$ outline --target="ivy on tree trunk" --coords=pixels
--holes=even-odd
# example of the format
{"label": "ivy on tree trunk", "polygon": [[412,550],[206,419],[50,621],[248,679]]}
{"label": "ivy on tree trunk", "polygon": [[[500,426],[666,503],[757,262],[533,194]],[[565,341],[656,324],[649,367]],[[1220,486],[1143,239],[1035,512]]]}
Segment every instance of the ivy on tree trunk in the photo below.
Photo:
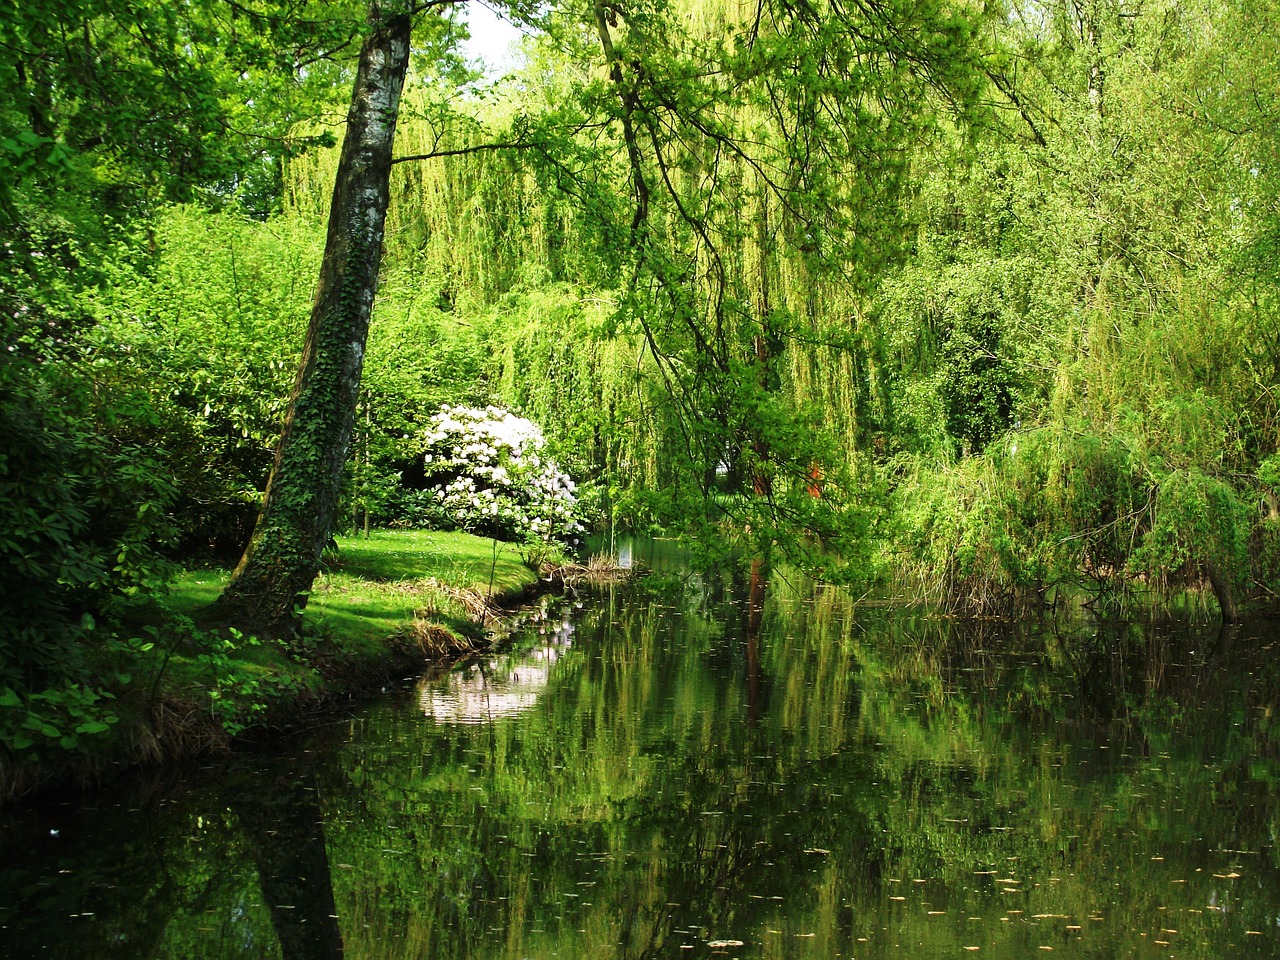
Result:
{"label": "ivy on tree trunk", "polygon": [[252,538],[216,608],[219,619],[255,633],[273,635],[291,634],[318,572],[321,555],[334,526],[346,459],[353,429],[368,330],[381,259],[395,127],[409,59],[411,22],[411,4],[371,2],[333,194],[323,261],[300,366],[258,521]]}

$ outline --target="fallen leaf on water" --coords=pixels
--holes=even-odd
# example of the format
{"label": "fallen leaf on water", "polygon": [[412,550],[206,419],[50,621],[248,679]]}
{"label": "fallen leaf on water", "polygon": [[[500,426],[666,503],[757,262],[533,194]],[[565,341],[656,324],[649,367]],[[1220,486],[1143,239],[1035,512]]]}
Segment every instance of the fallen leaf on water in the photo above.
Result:
{"label": "fallen leaf on water", "polygon": [[723,940],[715,940],[707,942],[707,946],[713,948],[736,947],[745,945],[744,941],[733,939],[725,939]]}

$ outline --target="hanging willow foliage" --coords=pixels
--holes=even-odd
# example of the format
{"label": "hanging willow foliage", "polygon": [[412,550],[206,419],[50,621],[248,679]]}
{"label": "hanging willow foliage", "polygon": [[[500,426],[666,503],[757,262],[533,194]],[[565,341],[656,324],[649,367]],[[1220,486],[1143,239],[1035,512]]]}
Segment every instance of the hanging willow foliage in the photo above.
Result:
{"label": "hanging willow foliage", "polygon": [[[438,91],[423,86],[407,93],[396,152],[427,159],[396,167],[388,225],[386,271],[398,296],[415,295],[466,318],[484,318],[491,333],[489,391],[540,420],[636,510],[665,520],[713,517],[727,506],[758,540],[809,527],[833,537],[872,425],[885,419],[872,343],[860,324],[866,280],[900,245],[893,206],[912,142],[931,121],[933,89],[952,95],[966,83],[963,69],[942,66],[968,28],[944,10],[914,11],[905,20],[887,8],[857,13],[707,0],[667,12],[619,8],[596,23],[602,46],[586,59],[566,17],[548,19],[548,36],[562,42],[541,52],[581,80],[567,90],[545,70],[506,96],[443,109]],[[289,205],[295,216],[319,217],[333,159],[313,153],[290,169]],[[556,104],[538,124],[520,111],[537,102]]]}
{"label": "hanging willow foliage", "polygon": [[[959,610],[1021,609],[1050,583],[1080,584],[1093,595],[1190,582],[1208,562],[1246,582],[1239,531],[1222,525],[1200,559],[1175,570],[1129,558],[1156,522],[1146,505],[1166,479],[1186,474],[1229,483],[1245,503],[1259,463],[1276,452],[1274,259],[1266,255],[1276,219],[1264,100],[1219,103],[1237,119],[1230,136],[1174,109],[1210,75],[1234,69],[1241,89],[1266,89],[1269,68],[1224,60],[1244,29],[1245,20],[1211,4],[1174,30],[1144,16],[1104,25],[1129,37],[1112,53],[1099,113],[1083,70],[1100,55],[1068,30],[1069,4],[1048,3],[1053,19],[992,24],[998,46],[982,64],[1000,111],[973,126],[975,11],[963,5],[871,2],[850,13],[834,6],[684,0],[548,13],[521,82],[476,98],[420,86],[408,94],[398,154],[433,158],[396,165],[381,310],[415,322],[388,324],[457,371],[451,382],[437,364],[433,391],[506,403],[539,420],[564,447],[557,455],[607,488],[612,506],[638,521],[718,522],[716,534],[750,528],[755,543],[817,530],[843,550],[866,524],[849,505],[869,489],[891,488],[892,534],[880,543],[906,582]],[[292,216],[321,218],[333,160],[315,153],[294,162],[287,190]],[[1154,487],[1120,483],[1098,466],[1119,450]],[[1007,75],[1009,57],[1035,60],[1039,74]],[[1133,547],[1101,550],[1125,524]]]}

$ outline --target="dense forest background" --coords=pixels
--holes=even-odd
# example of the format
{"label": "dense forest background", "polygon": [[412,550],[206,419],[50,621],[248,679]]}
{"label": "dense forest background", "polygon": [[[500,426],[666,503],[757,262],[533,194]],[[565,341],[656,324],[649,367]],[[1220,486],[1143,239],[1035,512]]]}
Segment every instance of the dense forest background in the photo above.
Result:
{"label": "dense forest background", "polygon": [[[964,613],[1014,615],[1081,598],[1113,613],[1165,607],[1186,595],[1228,616],[1280,596],[1280,5],[1271,0],[1083,0],[779,4],[677,1],[503,8],[526,29],[521,70],[492,81],[461,59],[462,5],[438,2],[416,8],[412,68],[400,108],[385,245],[343,502],[343,526],[438,524],[423,464],[427,426],[442,404],[500,405],[538,422],[602,528],[686,535],[708,557],[726,549],[783,553],[825,576]],[[11,5],[0,18],[0,324],[0,558],[6,638],[0,688],[33,689],[69,673],[86,645],[167,581],[177,560],[236,560],[251,531],[296,372],[318,271],[364,8],[342,3],[78,0]]]}

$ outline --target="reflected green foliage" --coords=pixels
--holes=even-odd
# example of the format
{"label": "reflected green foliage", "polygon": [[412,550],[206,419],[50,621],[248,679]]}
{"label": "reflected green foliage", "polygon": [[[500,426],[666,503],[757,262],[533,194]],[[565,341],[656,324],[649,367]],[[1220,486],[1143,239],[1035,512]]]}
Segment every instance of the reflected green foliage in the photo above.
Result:
{"label": "reflected green foliage", "polygon": [[[747,579],[730,570],[546,608],[505,655],[422,680],[390,701],[316,733],[291,756],[223,770],[187,791],[123,802],[140,809],[18,815],[3,834],[5,937],[30,951],[74,943],[79,956],[114,956],[111,936],[126,936],[136,957],[175,957],[199,935],[204,957],[271,956],[290,911],[270,902],[276,865],[313,853],[320,819],[328,877],[308,877],[318,898],[330,886],[346,957],[614,957],[735,955],[743,957],[944,956],[978,945],[984,955],[1020,959],[1048,946],[1067,956],[1271,957],[1276,951],[1275,912],[1280,873],[1275,712],[1280,705],[1274,634],[1124,628],[1071,636],[894,616],[857,607],[836,591],[776,575],[756,627],[745,602]],[[280,824],[261,831],[239,814],[247,801],[269,809]],[[44,912],[97,913],[60,929],[40,921]],[[139,860],[138,820],[152,846]],[[123,905],[145,904],[131,927]]]}

